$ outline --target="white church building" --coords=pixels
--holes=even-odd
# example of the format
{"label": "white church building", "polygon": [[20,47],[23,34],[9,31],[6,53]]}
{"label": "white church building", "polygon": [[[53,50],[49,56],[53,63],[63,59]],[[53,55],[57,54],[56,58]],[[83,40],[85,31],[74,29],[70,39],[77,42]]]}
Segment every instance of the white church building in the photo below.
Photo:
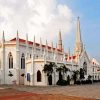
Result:
{"label": "white church building", "polygon": [[[89,56],[83,44],[81,37],[80,26],[80,22],[78,17],[77,22],[77,29],[76,36],[75,51],[73,55],[68,52],[67,53],[65,52],[63,47],[62,46],[62,39],[61,32],[59,32],[59,39],[56,47],[53,47],[53,42],[51,46],[48,45],[47,40],[45,46],[43,43],[42,45],[42,40],[40,38],[40,43],[36,43],[35,36],[33,42],[29,41],[28,42],[28,37],[26,34],[26,40],[19,38],[18,30],[16,38],[14,38],[8,41],[5,40],[4,31],[3,34],[2,39],[0,42],[0,84],[15,84],[32,85],[30,86],[36,85],[41,86],[46,86],[50,84],[47,76],[43,71],[44,65],[50,62],[55,62],[56,65],[60,66],[61,64],[65,64],[67,68],[71,69],[70,70],[65,77],[65,79],[67,75],[70,75],[71,77],[71,72],[75,70],[79,70],[80,68],[84,68],[85,70],[85,77],[86,79],[89,75],[93,76],[93,79],[98,80],[100,79],[100,66],[99,62],[95,59]],[[51,76],[50,80],[52,80],[52,85],[55,85],[58,80],[59,76],[57,72],[55,71]]]}

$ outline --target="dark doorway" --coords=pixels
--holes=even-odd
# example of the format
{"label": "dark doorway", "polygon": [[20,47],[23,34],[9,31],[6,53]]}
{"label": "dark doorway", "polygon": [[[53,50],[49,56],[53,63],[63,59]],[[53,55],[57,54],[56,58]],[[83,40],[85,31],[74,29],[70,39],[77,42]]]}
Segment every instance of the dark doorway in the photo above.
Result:
{"label": "dark doorway", "polygon": [[37,74],[37,82],[41,82],[41,73],[38,69]]}
{"label": "dark doorway", "polygon": [[84,74],[87,75],[87,63],[85,61],[83,64]]}
{"label": "dark doorway", "polygon": [[48,76],[48,81],[49,85],[52,85],[52,75]]}
{"label": "dark doorway", "polygon": [[63,78],[61,72],[59,72],[59,80],[62,80]]}

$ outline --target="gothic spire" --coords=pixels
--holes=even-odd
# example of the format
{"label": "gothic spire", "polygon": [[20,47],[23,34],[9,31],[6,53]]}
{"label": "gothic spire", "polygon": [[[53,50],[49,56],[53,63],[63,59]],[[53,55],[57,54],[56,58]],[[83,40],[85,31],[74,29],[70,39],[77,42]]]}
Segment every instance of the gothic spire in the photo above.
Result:
{"label": "gothic spire", "polygon": [[48,49],[48,43],[46,39],[46,49]]}
{"label": "gothic spire", "polygon": [[28,34],[26,34],[26,42],[28,42]]}
{"label": "gothic spire", "polygon": [[16,48],[18,52],[19,50],[19,34],[17,29],[17,31],[16,42]]}
{"label": "gothic spire", "polygon": [[40,37],[40,49],[42,55],[42,39]]}
{"label": "gothic spire", "polygon": [[52,50],[53,48],[53,41],[51,44]]}
{"label": "gothic spire", "polygon": [[34,48],[35,44],[35,36],[34,34],[33,46]]}
{"label": "gothic spire", "polygon": [[26,50],[28,50],[28,34],[26,34]]}
{"label": "gothic spire", "polygon": [[51,42],[51,46],[52,50],[51,48],[53,54],[53,42]]}
{"label": "gothic spire", "polygon": [[57,42],[56,44],[56,49],[55,47],[56,53],[58,49],[57,46]]}
{"label": "gothic spire", "polygon": [[68,55],[70,58],[70,47],[68,50]]}
{"label": "gothic spire", "polygon": [[33,44],[33,48],[32,53],[33,51],[34,49],[34,53],[32,54],[35,54],[35,36],[34,34]]}
{"label": "gothic spire", "polygon": [[61,31],[59,30],[58,42],[58,47],[61,51],[62,49],[62,40]]}
{"label": "gothic spire", "polygon": [[3,31],[2,40],[3,44],[5,41],[4,29]]}
{"label": "gothic spire", "polygon": [[77,28],[76,39],[76,43],[82,43],[81,35],[80,24],[80,18],[78,16],[77,21]]}
{"label": "gothic spire", "polygon": [[83,50],[83,43],[81,37],[80,22],[80,18],[78,16],[77,21],[77,26],[76,39],[76,43],[75,50],[75,54],[80,54]]}
{"label": "gothic spire", "polygon": [[19,34],[17,29],[17,33],[16,40],[19,40]]}
{"label": "gothic spire", "polygon": [[40,37],[40,46],[42,46],[42,41]]}

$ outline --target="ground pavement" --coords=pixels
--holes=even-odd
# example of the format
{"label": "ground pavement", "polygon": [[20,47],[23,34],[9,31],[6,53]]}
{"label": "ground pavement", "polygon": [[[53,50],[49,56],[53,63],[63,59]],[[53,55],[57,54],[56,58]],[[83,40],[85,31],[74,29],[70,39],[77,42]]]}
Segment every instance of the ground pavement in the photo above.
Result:
{"label": "ground pavement", "polygon": [[[96,99],[100,100],[100,83],[97,84],[89,85],[72,86],[48,86],[42,87],[26,86],[18,86],[4,85],[0,86],[0,100],[96,100]],[[89,99],[84,99],[87,98]]]}

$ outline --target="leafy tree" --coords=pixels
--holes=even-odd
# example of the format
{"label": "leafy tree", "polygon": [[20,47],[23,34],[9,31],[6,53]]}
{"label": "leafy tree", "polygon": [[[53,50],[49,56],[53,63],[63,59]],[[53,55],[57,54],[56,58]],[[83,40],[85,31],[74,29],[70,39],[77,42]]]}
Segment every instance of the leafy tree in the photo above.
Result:
{"label": "leafy tree", "polygon": [[64,72],[65,73],[70,70],[67,68],[66,67],[63,63],[60,67],[56,68],[56,71],[59,72],[59,80],[62,80],[64,76]]}
{"label": "leafy tree", "polygon": [[50,64],[45,64],[43,70],[45,74],[46,72],[47,76],[53,75],[52,74],[54,70],[54,67],[56,67],[56,64],[52,62],[48,63]]}

